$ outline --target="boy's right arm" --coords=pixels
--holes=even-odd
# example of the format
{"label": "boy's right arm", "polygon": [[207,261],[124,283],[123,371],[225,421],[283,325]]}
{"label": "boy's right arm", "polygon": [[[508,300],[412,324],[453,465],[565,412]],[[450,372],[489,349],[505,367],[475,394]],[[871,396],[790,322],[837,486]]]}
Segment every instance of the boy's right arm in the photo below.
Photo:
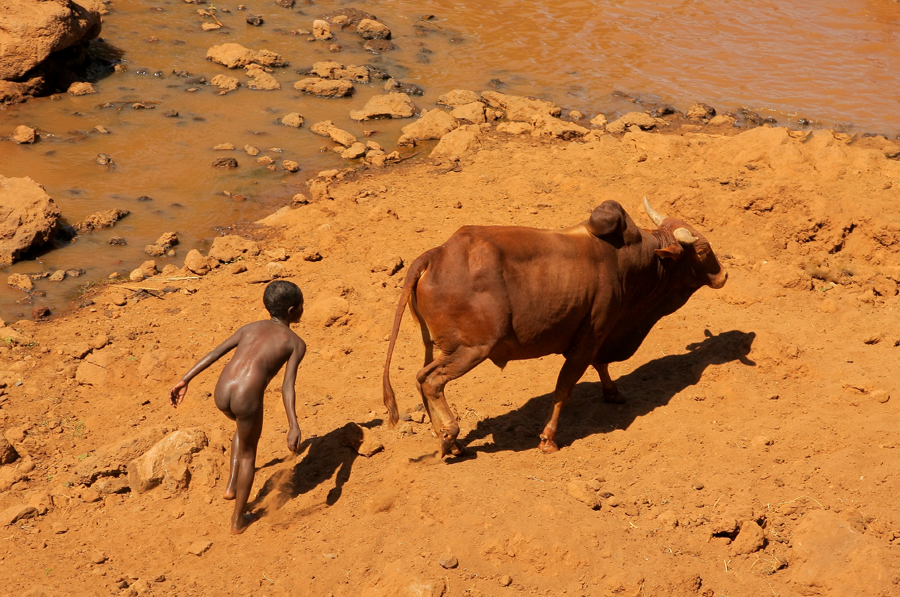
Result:
{"label": "boy's right arm", "polygon": [[170,391],[170,401],[173,407],[177,407],[183,400],[186,394],[189,382],[197,375],[207,368],[238,345],[243,329],[242,327],[234,334],[195,364]]}

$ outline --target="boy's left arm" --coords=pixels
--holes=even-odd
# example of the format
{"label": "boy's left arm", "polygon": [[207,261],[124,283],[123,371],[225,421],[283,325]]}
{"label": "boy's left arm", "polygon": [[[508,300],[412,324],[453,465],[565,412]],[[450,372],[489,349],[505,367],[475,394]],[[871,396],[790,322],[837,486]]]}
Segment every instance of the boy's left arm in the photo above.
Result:
{"label": "boy's left arm", "polygon": [[293,352],[286,365],[284,380],[282,390],[283,402],[289,425],[289,430],[287,440],[289,450],[295,454],[300,451],[301,435],[297,419],[295,403],[296,402],[295,389],[296,374],[300,363],[305,355],[306,346],[302,339],[297,338],[298,343]]}

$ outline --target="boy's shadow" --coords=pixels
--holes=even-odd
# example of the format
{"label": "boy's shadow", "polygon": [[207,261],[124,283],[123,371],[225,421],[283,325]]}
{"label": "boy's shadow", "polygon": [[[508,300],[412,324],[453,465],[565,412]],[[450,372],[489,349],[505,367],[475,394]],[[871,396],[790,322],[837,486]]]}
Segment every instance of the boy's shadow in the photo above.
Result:
{"label": "boy's shadow", "polygon": [[[344,484],[349,480],[353,464],[358,455],[356,450],[361,440],[361,433],[357,425],[352,423],[340,428],[335,429],[324,435],[306,439],[301,444],[299,454],[306,453],[299,462],[292,467],[277,472],[265,481],[252,505],[263,507],[256,509],[257,513],[264,515],[269,509],[278,510],[288,501],[312,490],[332,477],[336,470],[335,485],[327,494],[325,504],[332,507],[341,497]],[[260,469],[284,462],[284,458],[271,461],[260,467]],[[372,427],[380,424],[381,420],[374,420],[361,426]]]}
{"label": "boy's shadow", "polygon": [[[627,401],[624,405],[603,403],[601,382],[582,382],[577,385],[561,415],[556,442],[560,448],[596,433],[628,428],[635,419],[667,403],[675,395],[698,382],[708,366],[736,361],[753,367],[757,364],[747,358],[756,333],[734,330],[714,335],[705,329],[706,338],[703,342],[688,344],[686,353],[661,357],[642,365],[632,372],[614,380]],[[552,404],[552,392],[531,398],[522,408],[480,421],[476,427],[463,438],[463,444],[469,444],[493,434],[494,443],[466,448],[469,453],[530,450],[535,448]]]}

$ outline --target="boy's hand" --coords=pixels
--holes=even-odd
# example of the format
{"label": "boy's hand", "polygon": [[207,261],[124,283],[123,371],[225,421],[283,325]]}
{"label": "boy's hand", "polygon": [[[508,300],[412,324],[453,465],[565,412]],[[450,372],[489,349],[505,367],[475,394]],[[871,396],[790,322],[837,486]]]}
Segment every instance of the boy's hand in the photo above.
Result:
{"label": "boy's hand", "polygon": [[301,432],[299,427],[289,429],[287,440],[288,447],[291,452],[295,454],[298,454],[300,450],[301,438]]}
{"label": "boy's hand", "polygon": [[181,380],[170,389],[170,401],[173,407],[177,407],[183,400],[186,394],[188,386],[187,382]]}

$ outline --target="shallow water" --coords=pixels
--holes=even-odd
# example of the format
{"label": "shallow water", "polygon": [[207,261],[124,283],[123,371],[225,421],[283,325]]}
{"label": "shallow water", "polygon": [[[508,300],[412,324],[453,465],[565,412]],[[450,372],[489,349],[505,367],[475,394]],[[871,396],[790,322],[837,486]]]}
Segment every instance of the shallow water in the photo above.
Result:
{"label": "shallow water", "polygon": [[[734,1],[571,1],[549,5],[505,0],[458,2],[440,0],[351,3],[324,1],[282,8],[270,0],[245,0],[246,11],[237,11],[237,3],[215,3],[216,15],[227,28],[204,33],[196,5],[175,1],[112,1],[101,34],[113,53],[122,56],[126,70],[97,82],[98,95],[40,99],[0,111],[0,134],[7,135],[20,123],[38,127],[42,141],[30,147],[0,141],[0,175],[32,177],[59,203],[66,222],[74,223],[96,210],[116,207],[132,211],[113,228],[79,236],[75,242],[4,269],[0,275],[82,267],[87,275],[60,283],[36,282],[47,295],[33,300],[62,312],[84,282],[105,279],[113,270],[125,274],[146,259],[143,248],[165,231],[178,231],[181,241],[176,258],[156,259],[160,267],[170,262],[180,265],[189,248],[205,248],[220,229],[263,216],[304,188],[303,181],[320,170],[348,165],[330,150],[334,144],[309,132],[309,125],[325,118],[361,138],[365,129],[378,131],[372,138],[391,150],[405,121],[356,123],[348,115],[381,90],[381,82],[358,86],[353,98],[326,99],[304,96],[290,87],[302,77],[293,71],[324,59],[385,67],[396,79],[421,85],[427,94],[414,99],[419,107],[430,109],[439,95],[454,88],[489,89],[498,84],[502,91],[551,99],[568,110],[611,116],[635,108],[616,91],[685,109],[700,100],[724,111],[746,108],[795,127],[801,117],[819,125],[895,136],[900,130],[900,3],[887,0],[800,1],[746,3]],[[273,73],[283,86],[279,91],[253,91],[243,88],[221,97],[216,89],[173,75],[175,69],[210,78],[221,73],[247,80],[242,70],[232,71],[204,60],[207,47],[229,41],[282,54],[291,64]],[[363,50],[363,41],[352,31],[336,31],[340,53],[330,53],[326,42],[309,42],[297,29],[311,29],[312,20],[327,11],[351,6],[373,13],[393,30],[396,50],[376,57]],[[240,150],[247,143],[275,158],[300,162],[301,173],[270,172]],[[29,316],[32,305],[15,304],[23,294],[0,284],[0,317],[8,320]],[[307,123],[301,130],[281,126],[277,121],[288,112],[301,112]],[[413,26],[425,14],[444,30],[419,37]],[[241,167],[231,171],[215,170],[210,162],[225,155],[237,157]],[[127,103],[101,109],[106,102],[157,102],[153,109],[135,110]],[[261,28],[245,24],[248,12],[265,18]],[[114,157],[111,169],[95,163],[99,152]],[[127,247],[107,245],[111,235],[126,237]],[[232,142],[235,152],[213,152],[213,145]],[[97,124],[110,130],[108,136],[91,131]],[[247,198],[241,201],[223,195],[223,190]],[[167,110],[177,110],[178,118],[164,117]]]}

